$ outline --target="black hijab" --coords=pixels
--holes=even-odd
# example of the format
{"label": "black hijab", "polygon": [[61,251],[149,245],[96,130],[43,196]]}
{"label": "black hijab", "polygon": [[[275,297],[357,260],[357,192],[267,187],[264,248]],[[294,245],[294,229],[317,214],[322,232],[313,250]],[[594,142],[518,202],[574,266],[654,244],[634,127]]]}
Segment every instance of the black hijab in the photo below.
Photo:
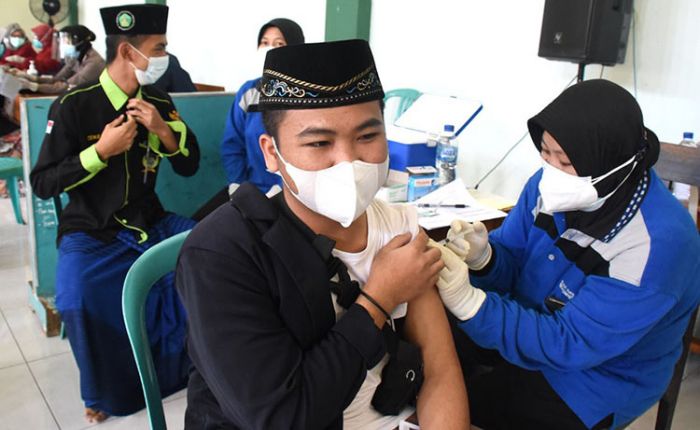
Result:
{"label": "black hijab", "polygon": [[88,50],[92,47],[91,42],[95,40],[96,36],[90,29],[82,25],[69,25],[61,29],[61,32],[65,32],[69,34],[72,42],[78,52],[79,52],[78,61],[81,62]]}
{"label": "black hijab", "polygon": [[289,19],[283,18],[276,18],[263,25],[259,32],[257,40],[257,46],[259,46],[265,32],[269,27],[277,27],[283,35],[288,46],[289,45],[296,45],[305,43],[304,35],[301,27],[295,22]]}
{"label": "black hijab", "polygon": [[590,176],[594,178],[605,174],[636,156],[637,164],[632,171],[633,162],[594,185],[600,197],[606,196],[620,185],[616,192],[606,200],[602,207],[592,212],[574,211],[566,213],[567,224],[601,241],[615,226],[622,217],[631,201],[640,182],[647,177],[649,169],[657,161],[660,147],[657,136],[644,126],[642,112],[634,97],[623,88],[607,80],[597,79],[581,82],[568,88],[538,114],[528,121],[529,132],[537,150],[541,150],[542,135],[545,130],[551,134],[566,153],[579,176]]}

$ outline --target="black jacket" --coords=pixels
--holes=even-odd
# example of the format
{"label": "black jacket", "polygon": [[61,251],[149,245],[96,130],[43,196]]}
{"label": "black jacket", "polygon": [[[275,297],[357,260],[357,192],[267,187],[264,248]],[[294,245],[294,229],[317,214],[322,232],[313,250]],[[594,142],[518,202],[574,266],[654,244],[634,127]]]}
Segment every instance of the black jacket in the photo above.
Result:
{"label": "black jacket", "polygon": [[342,428],[342,412],[352,401],[365,378],[367,369],[374,367],[386,353],[382,336],[365,309],[353,304],[337,323],[331,299],[326,262],[333,246],[324,245],[323,236],[316,236],[296,219],[280,201],[269,200],[253,185],[246,183],[237,190],[231,203],[223,205],[195,227],[182,249],[177,266],[176,285],[188,313],[188,349],[195,367],[188,390],[187,428],[304,429]]}
{"label": "black jacket", "polygon": [[[120,229],[127,228],[141,235],[166,214],[155,192],[156,178],[159,164],[147,174],[144,184],[144,159],[146,152],[147,129],[140,124],[133,146],[126,152],[108,159],[106,167],[94,173],[87,170],[81,158],[81,153],[96,143],[107,124],[126,111],[126,101],[119,109],[115,108],[104,90],[102,81],[79,87],[56,99],[50,108],[48,125],[37,162],[30,175],[33,193],[44,200],[66,191],[71,201],[63,210],[59,219],[58,238],[69,232],[83,231],[101,240],[110,241]],[[185,146],[189,155],[181,153],[166,157],[175,172],[183,176],[190,176],[197,172],[199,161],[199,149],[195,135],[187,127]],[[165,93],[151,86],[141,87],[142,98],[156,107],[165,121],[180,120],[171,98]],[[175,132],[175,138],[179,141],[180,133]],[[163,158],[156,157],[161,163]]]}

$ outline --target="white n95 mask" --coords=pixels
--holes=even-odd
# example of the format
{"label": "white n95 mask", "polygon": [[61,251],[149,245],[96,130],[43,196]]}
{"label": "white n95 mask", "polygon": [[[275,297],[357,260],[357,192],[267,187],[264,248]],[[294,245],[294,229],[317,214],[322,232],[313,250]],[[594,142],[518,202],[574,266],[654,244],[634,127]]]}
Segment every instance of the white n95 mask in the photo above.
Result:
{"label": "white n95 mask", "polygon": [[300,202],[313,211],[338,222],[345,228],[349,227],[367,208],[380,188],[385,182],[388,176],[389,156],[381,163],[369,163],[358,160],[352,162],[344,161],[328,168],[316,171],[307,171],[296,167],[284,160],[273,137],[273,145],[288,174],[296,185],[297,194],[285,183],[292,193]]}
{"label": "white n95 mask", "polygon": [[148,65],[146,70],[141,70],[132,63],[130,63],[134,69],[135,75],[139,85],[144,86],[153,84],[164,74],[168,67],[169,63],[169,55],[158,57],[147,57],[139,50],[131,45],[140,55],[148,61]]}
{"label": "white n95 mask", "polygon": [[[591,212],[600,208],[609,197],[613,195],[631,174],[637,164],[636,155],[624,163],[605,174],[595,178],[589,176],[581,177],[567,173],[555,167],[543,160],[543,173],[538,187],[542,200],[542,210],[547,213],[574,211],[584,211]],[[599,198],[598,193],[594,185],[631,163],[635,163],[627,175],[614,190],[607,195]]]}

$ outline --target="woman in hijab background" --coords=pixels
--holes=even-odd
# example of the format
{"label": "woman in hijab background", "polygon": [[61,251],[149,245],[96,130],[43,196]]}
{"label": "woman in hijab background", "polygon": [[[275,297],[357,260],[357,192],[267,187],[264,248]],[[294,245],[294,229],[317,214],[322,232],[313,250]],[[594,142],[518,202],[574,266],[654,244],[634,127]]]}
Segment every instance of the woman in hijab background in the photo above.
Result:
{"label": "woman in hijab background", "polygon": [[[457,282],[438,283],[443,301],[467,336],[459,347],[467,382],[473,424],[485,429],[533,428],[548,429],[617,428],[635,419],[653,405],[664,393],[682,349],[681,338],[700,299],[700,236],[686,209],[675,199],[652,169],[659,155],[659,142],[655,134],[644,126],[642,113],[635,99],[624,89],[606,80],[590,80],[572,86],[528,122],[530,135],[543,160],[543,167],[530,178],[517,203],[500,228],[487,235],[484,225],[455,221],[448,233],[450,254],[459,264],[445,263],[452,274],[463,259],[472,271]],[[492,370],[479,374],[471,372],[477,364],[492,364]]]}
{"label": "woman in hijab background", "polygon": [[0,58],[0,65],[6,65],[13,68],[24,71],[29,67],[31,61],[35,59],[36,53],[28,40],[24,31],[18,23],[12,23],[6,28],[5,47],[4,53]]}
{"label": "woman in hijab background", "polygon": [[[228,115],[221,147],[221,153],[229,186],[227,194],[231,195],[240,184],[247,181],[252,183],[264,193],[270,191],[272,187],[279,190],[280,177],[267,171],[258,141],[260,135],[265,132],[261,114],[256,111],[259,94],[257,87],[260,77],[243,83],[238,92]],[[267,51],[282,46],[304,44],[304,35],[302,29],[296,22],[285,18],[278,18],[270,21],[260,28],[257,39],[259,62],[258,72],[262,75],[262,66]]]}
{"label": "woman in hijab background", "polygon": [[105,62],[103,58],[92,46],[91,42],[95,40],[95,34],[89,29],[82,25],[70,25],[61,29],[61,33],[65,33],[67,38],[61,41],[60,51],[65,63],[58,73],[51,78],[41,78],[36,82],[27,80],[23,82],[23,87],[32,91],[47,94],[60,94],[79,85],[96,82],[105,66]]}
{"label": "woman in hijab background", "polygon": [[[244,83],[239,89],[228,114],[221,146],[221,155],[227,180],[228,186],[218,192],[191,217],[198,221],[229,200],[230,197],[243,182],[251,182],[263,192],[273,194],[280,190],[281,180],[279,176],[268,172],[258,143],[260,135],[265,133],[261,113],[256,110],[260,92],[257,87],[262,78],[258,77]],[[264,62],[267,51],[282,46],[303,44],[305,40],[301,27],[294,21],[284,18],[276,18],[263,25],[258,32],[257,47],[256,70],[261,75]]]}
{"label": "woman in hijab background", "polygon": [[37,52],[35,60],[35,67],[40,75],[52,75],[61,69],[62,64],[57,60],[58,56],[54,49],[54,32],[52,27],[43,23],[36,26],[31,29],[33,36],[32,45]]}

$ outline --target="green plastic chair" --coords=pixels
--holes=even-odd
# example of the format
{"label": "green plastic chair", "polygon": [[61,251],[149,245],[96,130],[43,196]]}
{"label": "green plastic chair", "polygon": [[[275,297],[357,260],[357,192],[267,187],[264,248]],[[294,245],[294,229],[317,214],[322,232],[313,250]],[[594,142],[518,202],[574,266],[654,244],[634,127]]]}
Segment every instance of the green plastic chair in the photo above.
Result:
{"label": "green plastic chair", "polygon": [[16,158],[8,157],[0,157],[0,179],[6,180],[8,192],[11,199],[16,220],[18,224],[25,224],[22,216],[19,187],[18,183],[19,179],[23,178],[23,166],[22,161]]}
{"label": "green plastic chair", "polygon": [[124,320],[142,385],[151,428],[153,430],[166,430],[166,425],[158,380],[152,357],[145,321],[145,307],[148,294],[153,284],[166,274],[174,270],[179,252],[190,230],[171,237],[152,247],[142,254],[133,264],[126,276],[122,296],[122,305]]}
{"label": "green plastic chair", "polygon": [[[400,115],[405,112],[422,93],[418,90],[407,88],[401,88],[392,90],[386,92],[384,97],[385,109],[384,113],[385,119],[385,123],[393,124]],[[390,99],[399,99],[394,101],[389,102]]]}

